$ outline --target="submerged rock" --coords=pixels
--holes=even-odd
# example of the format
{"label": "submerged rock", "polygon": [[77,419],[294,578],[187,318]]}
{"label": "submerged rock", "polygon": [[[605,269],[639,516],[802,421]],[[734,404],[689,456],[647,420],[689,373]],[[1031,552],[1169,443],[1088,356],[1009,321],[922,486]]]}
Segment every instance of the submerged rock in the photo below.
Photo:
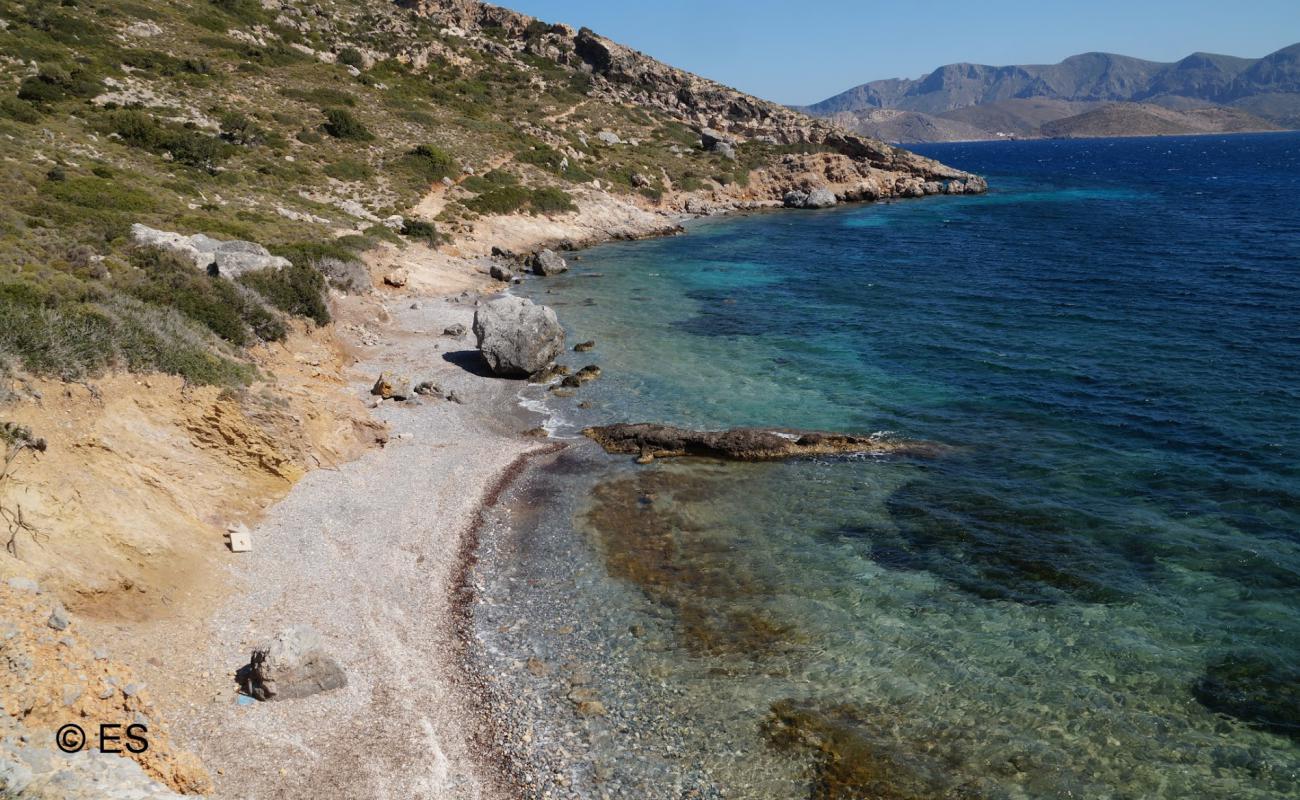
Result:
{"label": "submerged rock", "polygon": [[526,377],[546,369],[562,352],[564,345],[564,332],[553,309],[522,298],[508,296],[491,301],[476,310],[473,324],[478,346],[493,373],[510,377]]}
{"label": "submerged rock", "polygon": [[1204,674],[1193,687],[1193,694],[1199,703],[1209,709],[1238,719],[1256,728],[1300,742],[1300,667],[1279,663],[1262,655],[1236,653],[1222,658],[1207,666]]}
{"label": "submerged rock", "polygon": [[641,423],[591,427],[584,430],[584,435],[601,445],[607,452],[654,456],[660,458],[693,456],[745,461],[779,460],[820,455],[864,453],[897,453],[927,456],[935,455],[940,449],[934,443],[888,439],[877,435],[863,436],[818,432],[774,429],[740,428],[723,431],[698,431],[657,424]]}
{"label": "submerged rock", "polygon": [[589,352],[595,348],[596,344],[595,340],[590,340],[578,344],[573,347],[575,352]]}
{"label": "submerged rock", "polygon": [[268,646],[254,651],[249,664],[241,673],[246,693],[262,701],[297,699],[346,686],[347,680],[340,666],[324,650],[318,634],[308,626],[298,626],[284,630],[275,636]]}

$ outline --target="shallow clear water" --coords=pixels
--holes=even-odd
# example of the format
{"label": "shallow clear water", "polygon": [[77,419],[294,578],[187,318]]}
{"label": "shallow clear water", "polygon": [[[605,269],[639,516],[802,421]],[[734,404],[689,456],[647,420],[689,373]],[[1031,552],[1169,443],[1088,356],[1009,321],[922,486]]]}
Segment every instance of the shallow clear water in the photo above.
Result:
{"label": "shallow clear water", "polygon": [[672,462],[639,469],[580,445],[517,489],[514,525],[489,574],[479,630],[494,658],[540,658],[587,671],[608,712],[596,720],[572,715],[561,670],[540,679],[519,676],[514,690],[537,710],[539,748],[580,740],[591,753],[572,769],[579,783],[608,762],[600,792],[653,792],[674,781],[744,797],[907,797],[1270,798],[1300,795],[1300,201],[1300,135],[929,146],[924,153],[990,177],[992,194],[699,223],[687,237],[593,248],[567,276],[530,283],[525,291],[557,309],[573,341],[596,339],[597,349],[572,363],[599,363],[606,377],[554,406],[566,432],[597,421],[662,421],[700,427],[771,425],[862,432],[885,430],[947,446],[933,459],[843,459],[767,465]]}

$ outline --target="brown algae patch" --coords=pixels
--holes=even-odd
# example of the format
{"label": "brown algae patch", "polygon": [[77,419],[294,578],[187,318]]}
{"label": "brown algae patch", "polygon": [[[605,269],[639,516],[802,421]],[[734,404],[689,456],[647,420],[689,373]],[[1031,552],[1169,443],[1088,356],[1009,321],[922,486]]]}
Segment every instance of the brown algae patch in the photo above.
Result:
{"label": "brown algae patch", "polygon": [[734,655],[751,657],[785,650],[801,641],[800,634],[761,603],[776,594],[774,587],[735,556],[733,543],[715,533],[717,529],[692,519],[689,506],[708,502],[723,493],[722,476],[699,469],[650,469],[604,482],[593,488],[591,505],[582,518],[612,577],[634,583],[652,599],[673,612],[683,645],[694,655]]}
{"label": "brown algae patch", "polygon": [[785,699],[775,703],[760,728],[770,744],[779,750],[790,752],[806,751],[811,755],[809,793],[810,800],[976,800],[986,796],[970,783],[956,783],[950,776],[956,775],[955,765],[935,757],[930,764],[918,763],[919,754],[929,749],[940,750],[931,742],[928,747],[918,742],[918,752],[903,754],[877,744],[869,734],[872,724],[867,710],[848,704],[821,705],[817,703]]}

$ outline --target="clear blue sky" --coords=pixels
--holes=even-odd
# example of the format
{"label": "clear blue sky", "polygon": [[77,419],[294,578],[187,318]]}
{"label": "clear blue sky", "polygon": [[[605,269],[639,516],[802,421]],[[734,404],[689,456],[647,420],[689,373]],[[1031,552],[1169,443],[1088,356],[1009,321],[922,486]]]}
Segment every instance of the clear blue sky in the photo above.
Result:
{"label": "clear blue sky", "polygon": [[492,0],[498,4],[551,21],[587,27],[672,64],[775,101],[792,104],[812,103],[869,80],[896,77],[917,77],[945,63],[968,62],[992,64],[1053,63],[1078,52],[1104,51],[1169,62],[1199,50],[1255,58],[1300,41],[1300,0],[998,0],[695,0]]}

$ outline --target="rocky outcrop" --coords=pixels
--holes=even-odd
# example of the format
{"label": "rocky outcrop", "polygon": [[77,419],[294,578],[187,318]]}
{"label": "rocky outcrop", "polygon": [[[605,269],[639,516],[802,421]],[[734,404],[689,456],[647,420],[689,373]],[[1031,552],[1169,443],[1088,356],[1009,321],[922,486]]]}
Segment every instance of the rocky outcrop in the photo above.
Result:
{"label": "rocky outcrop", "polygon": [[281,631],[266,647],[254,651],[249,665],[241,671],[241,681],[247,694],[261,701],[299,699],[346,686],[346,677],[337,662],[324,651],[319,635],[308,626],[298,626]]}
{"label": "rocky outcrop", "polygon": [[290,266],[288,259],[272,255],[261,245],[246,241],[221,241],[203,234],[186,235],[159,230],[137,223],[131,227],[132,240],[139,245],[157,247],[176,253],[192,261],[197,268],[205,270],[213,275],[232,279],[249,272],[272,268],[277,269]]}
{"label": "rocky outcrop", "polygon": [[839,203],[836,195],[827,188],[821,187],[810,191],[792,190],[786,193],[783,198],[783,205],[788,208],[819,209],[832,207]]}
{"label": "rocky outcrop", "polygon": [[553,310],[522,298],[507,296],[492,301],[478,308],[475,313],[473,327],[479,349],[488,365],[495,374],[508,377],[525,377],[538,373],[550,365],[563,351],[565,334]]}
{"label": "rocky outcrop", "polygon": [[[403,0],[402,4],[449,27],[470,31],[495,30],[498,42],[503,32],[509,46],[591,75],[591,94],[615,103],[664,113],[699,131],[702,148],[729,158],[735,157],[737,148],[750,141],[820,150],[824,154],[842,157],[865,177],[878,178],[882,188],[874,197],[851,186],[831,188],[840,199],[864,200],[896,195],[898,181],[911,178],[921,182],[964,182],[971,176],[935,161],[848,131],[832,123],[743,93],[660,62],[584,28],[576,32],[564,25],[548,26],[523,14],[466,0]],[[787,191],[800,185],[773,180],[766,185],[767,201],[780,202]]]}
{"label": "rocky outcrop", "polygon": [[776,429],[740,428],[723,431],[699,431],[664,425],[643,423],[639,424],[619,424],[587,428],[582,432],[610,453],[637,455],[644,459],[694,456],[743,461],[767,461],[826,455],[863,454],[902,454],[924,456],[934,456],[940,448],[932,443],[892,439],[879,435],[859,436],[831,433]]}

